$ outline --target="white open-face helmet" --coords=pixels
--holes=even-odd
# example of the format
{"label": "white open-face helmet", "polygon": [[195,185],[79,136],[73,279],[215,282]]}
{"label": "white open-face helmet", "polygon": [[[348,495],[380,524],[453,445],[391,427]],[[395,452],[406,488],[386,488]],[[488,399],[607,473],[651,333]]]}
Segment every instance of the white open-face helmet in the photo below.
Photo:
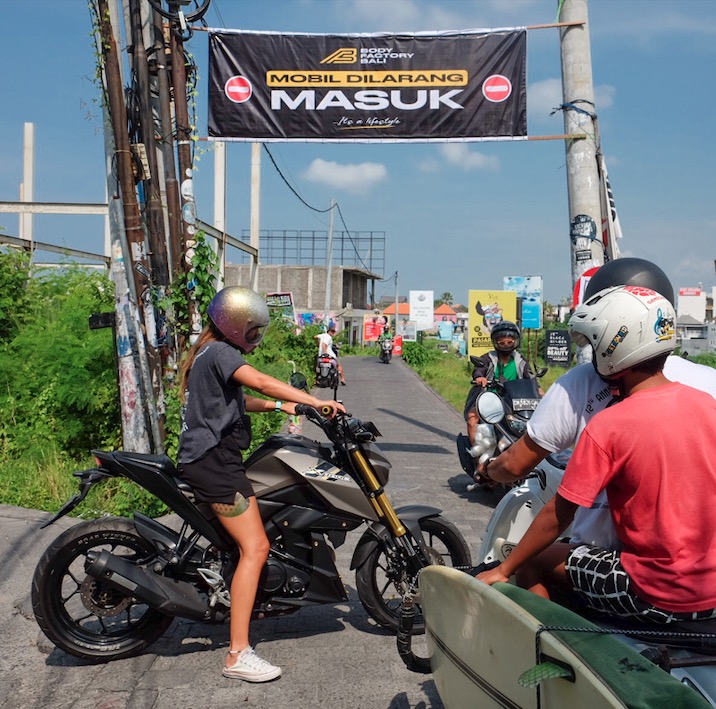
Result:
{"label": "white open-face helmet", "polygon": [[207,309],[207,314],[214,325],[226,339],[230,343],[246,354],[252,351],[262,340],[270,320],[269,310],[265,300],[261,295],[250,289],[236,286],[231,286],[221,290],[214,296]]}
{"label": "white open-face helmet", "polygon": [[676,345],[675,320],[674,308],[666,297],[650,289],[637,286],[621,286],[602,290],[580,305],[569,320],[568,327],[573,339],[578,346],[591,345],[594,355],[593,362],[598,373],[606,379],[615,378],[627,369],[673,351]]}

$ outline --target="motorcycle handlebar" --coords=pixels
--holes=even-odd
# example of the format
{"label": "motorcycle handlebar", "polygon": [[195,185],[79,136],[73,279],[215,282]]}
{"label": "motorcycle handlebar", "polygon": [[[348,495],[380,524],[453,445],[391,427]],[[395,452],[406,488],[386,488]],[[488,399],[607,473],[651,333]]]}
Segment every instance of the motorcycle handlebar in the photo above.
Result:
{"label": "motorcycle handlebar", "polygon": [[334,410],[332,406],[325,404],[318,409],[306,404],[297,404],[295,408],[298,415],[305,415],[310,420],[314,421],[315,423],[322,424],[327,417],[330,417]]}

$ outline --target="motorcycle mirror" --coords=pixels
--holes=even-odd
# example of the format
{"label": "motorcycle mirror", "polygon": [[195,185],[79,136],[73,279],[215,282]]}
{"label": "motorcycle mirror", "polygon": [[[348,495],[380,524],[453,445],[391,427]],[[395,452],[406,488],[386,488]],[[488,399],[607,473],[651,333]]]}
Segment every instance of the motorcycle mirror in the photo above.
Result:
{"label": "motorcycle mirror", "polygon": [[485,422],[493,424],[497,423],[502,420],[505,414],[504,406],[500,398],[493,392],[488,391],[483,393],[478,397],[477,404],[477,408],[480,418]]}
{"label": "motorcycle mirror", "polygon": [[294,372],[290,377],[289,382],[290,386],[298,389],[307,390],[307,381],[305,376],[299,372]]}
{"label": "motorcycle mirror", "polygon": [[544,368],[540,368],[536,373],[536,377],[539,378],[543,377],[547,372],[548,370],[545,366]]}

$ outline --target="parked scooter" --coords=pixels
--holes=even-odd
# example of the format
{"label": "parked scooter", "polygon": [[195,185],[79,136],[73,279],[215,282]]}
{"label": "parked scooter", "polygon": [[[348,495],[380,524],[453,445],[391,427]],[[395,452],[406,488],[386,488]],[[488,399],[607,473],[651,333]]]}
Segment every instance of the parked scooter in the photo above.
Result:
{"label": "parked scooter", "polygon": [[392,353],[394,348],[394,343],[392,338],[385,338],[380,343],[380,362],[385,364],[389,363],[392,357]]}
{"label": "parked scooter", "polygon": [[[348,595],[335,564],[335,548],[344,543],[348,531],[367,525],[354,550],[350,569],[355,570],[357,595],[368,614],[380,625],[396,632],[403,593],[415,587],[420,569],[431,564],[446,564],[465,569],[471,566],[470,550],[459,530],[434,507],[414,505],[393,509],[385,491],[391,466],[374,441],[380,434],[374,425],[341,413],[330,419],[310,406],[297,405],[296,410],[323,430],[331,445],[295,435],[272,435],[246,461],[247,476],[252,483],[271,548],[260,582],[254,611],[256,616],[285,615],[306,606],[346,602]],[[165,455],[93,451],[98,467],[74,473],[80,484],[80,490],[44,527],[76,509],[95,485],[112,478],[128,478],[163,501],[182,523],[178,532],[136,511],[132,518],[112,517],[78,523],[60,535],[45,552],[37,565],[32,582],[32,604],[37,622],[49,639],[64,651],[94,663],[134,656],[162,636],[176,616],[219,624],[228,616],[231,600],[229,591],[239,552],[207,504],[197,503],[190,487],[179,478],[173,462]],[[421,614],[414,625],[417,633],[424,627]]]}

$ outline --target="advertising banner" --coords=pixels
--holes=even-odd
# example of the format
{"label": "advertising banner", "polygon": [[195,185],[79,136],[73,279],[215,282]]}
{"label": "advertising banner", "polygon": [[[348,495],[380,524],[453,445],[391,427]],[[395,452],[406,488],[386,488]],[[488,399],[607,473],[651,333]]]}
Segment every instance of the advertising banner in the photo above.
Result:
{"label": "advertising banner", "polygon": [[473,356],[479,356],[493,349],[490,333],[495,324],[504,320],[515,321],[517,297],[515,291],[503,291],[469,290],[469,318],[468,355]]}
{"label": "advertising banner", "polygon": [[290,291],[283,293],[274,293],[266,294],[266,302],[271,311],[279,313],[281,317],[297,324],[297,321],[292,294]]}
{"label": "advertising banner", "polygon": [[524,139],[527,134],[526,105],[526,28],[498,30],[403,34],[289,34],[217,29],[209,30],[209,137],[222,140],[263,141],[377,142]]}
{"label": "advertising banner", "polygon": [[388,323],[388,316],[378,316],[364,315],[363,332],[363,342],[374,342],[378,340],[379,336],[383,333],[384,329]]}
{"label": "advertising banner", "polygon": [[429,331],[433,329],[434,306],[434,293],[431,289],[430,291],[409,291],[410,320],[415,322],[417,331]]}
{"label": "advertising banner", "polygon": [[399,320],[397,334],[404,341],[417,341],[417,322],[406,320]]}
{"label": "advertising banner", "polygon": [[521,300],[521,320],[520,325],[522,329],[542,329],[542,305],[543,283],[542,276],[505,276],[503,280],[503,290],[514,291]]}
{"label": "advertising banner", "polygon": [[568,330],[547,330],[545,334],[545,360],[548,366],[556,366],[569,367],[571,359],[571,338]]}

